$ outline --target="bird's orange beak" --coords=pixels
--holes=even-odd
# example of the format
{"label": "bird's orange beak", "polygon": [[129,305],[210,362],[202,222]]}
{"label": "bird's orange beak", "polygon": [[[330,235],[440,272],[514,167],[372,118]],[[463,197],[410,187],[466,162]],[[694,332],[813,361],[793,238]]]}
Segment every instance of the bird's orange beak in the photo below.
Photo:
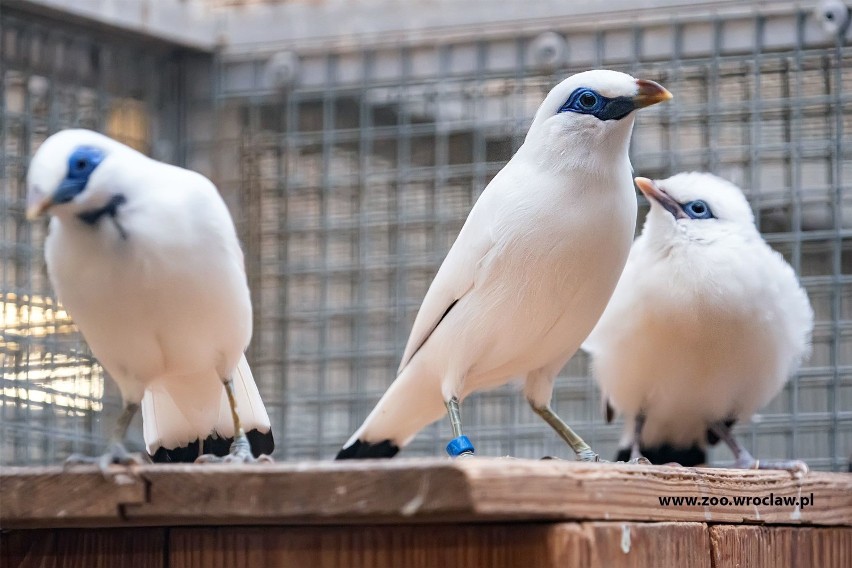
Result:
{"label": "bird's orange beak", "polygon": [[26,215],[27,221],[33,221],[44,215],[53,204],[53,199],[49,196],[34,201],[34,202],[28,204]]}
{"label": "bird's orange beak", "polygon": [[666,89],[654,81],[639,79],[636,82],[638,89],[637,94],[632,98],[636,109],[643,108],[672,99],[673,95]]}
{"label": "bird's orange beak", "polygon": [[655,182],[647,178],[641,177],[636,177],[634,181],[639,189],[649,200],[655,201],[667,211],[673,215],[675,219],[687,218],[680,204],[657,186]]}

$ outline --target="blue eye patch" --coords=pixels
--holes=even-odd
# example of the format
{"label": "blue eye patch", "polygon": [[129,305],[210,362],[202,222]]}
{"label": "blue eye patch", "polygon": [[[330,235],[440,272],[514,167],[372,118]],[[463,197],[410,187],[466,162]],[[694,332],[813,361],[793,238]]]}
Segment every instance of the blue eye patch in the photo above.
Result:
{"label": "blue eye patch", "polygon": [[73,151],[68,160],[68,168],[66,176],[52,198],[53,202],[58,204],[70,202],[73,198],[84,190],[92,173],[104,159],[104,152],[96,147],[88,146],[80,146]]}
{"label": "blue eye patch", "polygon": [[592,115],[601,120],[618,120],[625,117],[637,108],[633,97],[623,97],[607,98],[590,88],[582,87],[572,92],[568,99],[560,108],[557,114],[565,112],[572,112]]}

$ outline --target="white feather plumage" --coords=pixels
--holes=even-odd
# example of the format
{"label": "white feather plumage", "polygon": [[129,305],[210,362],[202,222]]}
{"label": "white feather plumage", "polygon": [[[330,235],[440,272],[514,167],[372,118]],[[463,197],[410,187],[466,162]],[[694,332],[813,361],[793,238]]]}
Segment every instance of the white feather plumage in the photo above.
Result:
{"label": "white feather plumage", "polygon": [[[170,449],[183,446],[197,439],[204,439],[213,432],[220,437],[232,438],[235,434],[228,400],[223,388],[221,393],[217,416],[213,424],[208,420],[190,422],[184,411],[187,405],[183,398],[177,403],[166,384],[155,382],[146,389],[141,408],[143,419],[144,438],[148,452],[153,455],[160,447]],[[234,392],[244,431],[257,430],[264,433],[270,431],[270,420],[263,403],[246,358],[242,356],[232,376],[234,383]]]}
{"label": "white feather plumage", "polygon": [[614,288],[627,256],[635,226],[636,204],[628,152],[634,116],[607,122],[592,116],[557,112],[572,92],[580,86],[591,87],[610,97],[636,95],[638,82],[630,76],[609,71],[592,71],[572,76],[555,87],[541,105],[522,147],[485,188],[428,290],[415,321],[396,378],[370,415],[344,446],[349,447],[358,440],[374,443],[388,440],[397,446],[405,446],[420,429],[444,415],[446,400],[502,385],[514,377],[526,377],[526,396],[540,406],[549,404],[554,377],[594,326]]}
{"label": "white feather plumage", "polygon": [[675,447],[705,446],[708,424],[729,419],[744,421],[776,395],[809,352],[813,317],[811,306],[790,265],[760,237],[747,201],[738,187],[708,173],[685,173],[655,183],[678,203],[704,200],[718,219],[677,219],[654,199],[640,238],[635,241],[621,279],[606,310],[583,347],[593,355],[593,374],[613,407],[627,417],[622,445],[632,444],[635,418],[641,411],[646,415],[641,444],[652,447],[665,443]]}
{"label": "white feather plumage", "polygon": [[[50,230],[44,247],[49,276],[59,298],[80,329],[93,352],[118,385],[126,402],[140,403],[147,387],[163,400],[162,405],[146,404],[145,439],[150,453],[161,444],[168,448],[208,436],[215,428],[222,427],[226,436],[234,427],[219,426],[224,390],[221,382],[235,371],[251,336],[251,305],[241,252],[232,220],[214,185],[200,174],[153,160],[105,136],[87,130],[66,130],[48,138],[34,155],[28,175],[30,204],[47,199],[67,174],[69,156],[80,146],[93,146],[105,151],[106,157],[93,172],[84,191],[70,202],[51,206]],[[246,365],[246,404],[239,410],[247,424],[268,431],[270,423]],[[127,199],[113,222],[105,218],[94,226],[79,221],[78,213],[100,207],[118,193]]]}

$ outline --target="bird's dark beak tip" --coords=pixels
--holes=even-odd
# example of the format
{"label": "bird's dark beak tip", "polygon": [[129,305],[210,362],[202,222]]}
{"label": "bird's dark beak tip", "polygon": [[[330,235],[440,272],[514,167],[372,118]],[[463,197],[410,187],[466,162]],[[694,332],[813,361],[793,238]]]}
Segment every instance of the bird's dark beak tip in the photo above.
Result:
{"label": "bird's dark beak tip", "polygon": [[636,177],[634,180],[636,185],[649,201],[657,203],[672,215],[676,219],[684,217],[680,204],[660,188],[657,185],[654,181],[643,177]]}

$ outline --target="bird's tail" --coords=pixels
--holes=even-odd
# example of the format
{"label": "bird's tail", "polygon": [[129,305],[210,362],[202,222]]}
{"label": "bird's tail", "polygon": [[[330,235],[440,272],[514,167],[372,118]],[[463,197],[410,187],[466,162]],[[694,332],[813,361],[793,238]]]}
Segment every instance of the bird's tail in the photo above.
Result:
{"label": "bird's tail", "polygon": [[353,435],[336,456],[337,460],[346,459],[391,458],[416,435],[424,427],[441,418],[446,411],[441,392],[439,379],[420,372],[417,364],[413,362],[405,367],[383,396],[362,425]]}
{"label": "bird's tail", "polygon": [[[672,463],[676,463],[685,467],[695,467],[707,464],[707,455],[705,449],[697,444],[684,448],[675,447],[668,444],[663,444],[655,447],[641,447],[641,454],[653,464],[658,465],[662,465]],[[616,461],[629,461],[631,454],[631,447],[623,447],[618,450],[616,457]]]}
{"label": "bird's tail", "polygon": [[[193,462],[202,452],[223,456],[228,453],[234,434],[234,427],[224,386],[217,401],[219,407],[217,413],[206,413],[210,418],[198,418],[203,414],[193,414],[184,402],[191,404],[198,400],[187,400],[192,393],[169,390],[166,386],[157,385],[146,390],[142,403],[143,426],[146,449],[155,462]],[[245,356],[243,355],[232,377],[237,408],[242,426],[248,437],[254,456],[271,453],[275,447],[269,419]],[[204,443],[199,447],[199,439]]]}
{"label": "bird's tail", "polygon": [[[707,465],[707,445],[715,446],[720,440],[712,429],[708,429],[704,440],[700,440],[687,447],[678,447],[665,443],[654,446],[641,446],[640,451],[652,464],[659,465],[670,463],[676,463],[685,467],[694,467]],[[616,461],[627,461],[630,457],[630,444],[633,435],[625,436],[622,441],[626,441],[619,450],[616,457]],[[724,428],[730,429],[736,423],[736,419],[728,419],[724,421]]]}

